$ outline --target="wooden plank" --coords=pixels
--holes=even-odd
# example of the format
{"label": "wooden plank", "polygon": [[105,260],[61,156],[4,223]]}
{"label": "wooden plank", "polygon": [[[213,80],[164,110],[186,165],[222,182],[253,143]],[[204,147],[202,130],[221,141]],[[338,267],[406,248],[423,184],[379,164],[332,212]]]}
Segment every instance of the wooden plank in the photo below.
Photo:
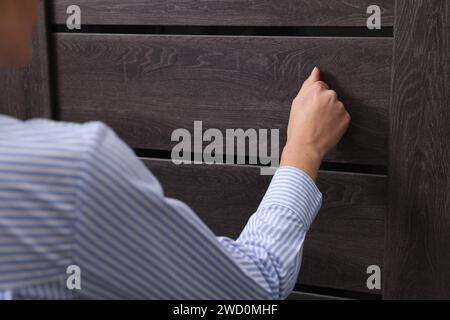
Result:
{"label": "wooden plank", "polygon": [[[367,292],[366,283],[367,277],[366,270],[369,265],[377,264],[381,266],[383,262],[384,225],[386,177],[382,176],[321,172],[318,184],[324,196],[324,203],[321,211],[307,237],[301,274],[299,284]],[[180,199],[190,205],[217,235],[237,238],[250,216],[254,213],[272,178],[259,175],[259,168],[250,166],[204,165],[188,165],[176,166],[167,160],[145,160],[146,164],[161,182],[165,190],[167,196]]]}
{"label": "wooden plank", "polygon": [[322,68],[325,80],[338,92],[352,116],[352,125],[342,142],[326,160],[359,164],[385,165],[387,157],[388,111],[392,39],[346,38],[226,37],[192,36],[107,35],[87,34],[56,34],[59,99],[60,112],[63,120],[76,121],[101,120],[113,127],[123,139],[135,148],[169,150],[177,143],[170,140],[173,130],[180,128],[192,129],[194,120],[202,120],[204,128],[280,129],[282,145],[285,140],[286,127],[292,100],[296,95],[301,84],[316,64]]}
{"label": "wooden plank", "polygon": [[448,27],[450,23],[450,2],[435,0],[430,1],[420,0],[416,1],[396,0],[397,18],[395,28],[395,48],[394,52],[391,121],[390,166],[390,191],[389,214],[387,218],[387,234],[384,277],[384,293],[386,299],[450,299],[450,89],[450,31]]}
{"label": "wooden plank", "polygon": [[40,12],[39,21],[37,25],[37,29],[34,36],[33,57],[30,65],[19,69],[3,68],[0,71],[0,85],[2,89],[0,92],[0,113],[23,119],[28,119],[38,117],[42,117],[49,118],[51,109],[48,55],[47,49],[48,45],[47,28],[45,12],[44,6],[42,6]]}
{"label": "wooden plank", "polygon": [[289,300],[351,300],[344,298],[331,296],[315,294],[310,293],[298,292],[294,292],[286,299]]}
{"label": "wooden plank", "polygon": [[[79,0],[75,3],[80,6],[83,16],[82,24],[122,25],[212,25],[263,26],[358,26],[365,27],[368,16],[365,10],[374,3],[368,0],[260,0],[256,1],[240,0],[231,1],[227,0],[136,0],[132,1],[116,0]],[[382,25],[387,26],[392,26],[394,18],[393,1],[389,0],[379,0],[375,3],[382,8]],[[69,0],[54,1],[54,23],[65,24],[67,17],[66,8],[74,3]]]}

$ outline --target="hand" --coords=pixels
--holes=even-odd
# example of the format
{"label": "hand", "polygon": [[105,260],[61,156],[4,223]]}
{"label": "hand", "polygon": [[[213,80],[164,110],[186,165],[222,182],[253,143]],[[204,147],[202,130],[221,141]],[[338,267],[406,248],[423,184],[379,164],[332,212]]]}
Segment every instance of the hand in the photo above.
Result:
{"label": "hand", "polygon": [[317,174],[323,159],[328,152],[337,145],[348,128],[351,119],[342,102],[338,100],[338,97],[335,91],[329,89],[328,85],[320,80],[320,71],[316,66],[310,76],[304,83],[299,93],[293,102],[289,122],[287,136],[287,142],[282,155],[281,162],[281,166],[291,166],[296,167],[306,172],[313,180],[317,180]]}

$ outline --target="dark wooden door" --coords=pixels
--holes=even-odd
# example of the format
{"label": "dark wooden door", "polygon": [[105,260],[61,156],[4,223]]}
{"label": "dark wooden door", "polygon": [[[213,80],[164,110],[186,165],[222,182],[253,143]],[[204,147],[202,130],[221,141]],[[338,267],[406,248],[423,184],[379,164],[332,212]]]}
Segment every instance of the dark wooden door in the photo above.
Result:
{"label": "dark wooden door", "polygon": [[[301,272],[293,299],[365,298],[370,299],[450,298],[450,3],[445,0],[378,0],[382,13],[382,30],[368,30],[366,9],[373,2],[364,0],[263,0],[259,1],[111,0],[78,0],[82,13],[82,30],[69,31],[65,25],[69,0],[47,1],[47,22],[43,14],[36,40],[35,58],[31,67],[17,71],[1,71],[0,112],[23,118],[44,117],[76,122],[99,120],[108,123],[136,152],[161,181],[168,195],[186,201],[217,234],[236,237],[261,200],[271,178],[259,176],[259,167],[246,165],[206,165],[176,166],[170,161],[171,133],[176,128],[192,129],[193,121],[202,119],[204,128],[273,128],[285,133],[291,100],[314,65],[321,67],[326,81],[337,90],[352,116],[352,126],[342,142],[324,161],[318,183],[324,195],[323,207],[307,238]],[[381,290],[370,290],[366,284],[370,264],[382,267],[383,285]],[[282,133],[280,143],[286,139]]]}

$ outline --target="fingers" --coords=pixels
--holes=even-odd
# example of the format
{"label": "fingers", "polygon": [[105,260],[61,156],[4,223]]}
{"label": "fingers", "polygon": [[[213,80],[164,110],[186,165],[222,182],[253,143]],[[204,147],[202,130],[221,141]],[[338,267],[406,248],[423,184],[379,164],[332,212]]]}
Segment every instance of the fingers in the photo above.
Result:
{"label": "fingers", "polygon": [[337,92],[333,90],[327,90],[326,93],[330,99],[330,100],[335,101],[339,101],[338,98]]}
{"label": "fingers", "polygon": [[308,86],[318,81],[320,81],[320,71],[316,66],[312,71],[309,77],[304,81],[303,86],[303,87]]}
{"label": "fingers", "polygon": [[309,82],[315,82],[320,80],[320,71],[318,67],[315,67],[312,71],[308,79]]}
{"label": "fingers", "polygon": [[347,129],[349,126],[351,121],[351,117],[347,110],[346,109],[344,104],[340,101],[338,101],[336,105],[338,111],[342,114],[343,114],[343,121],[342,123],[344,128]]}
{"label": "fingers", "polygon": [[310,75],[305,81],[302,87],[303,88],[314,86],[316,86],[317,89],[323,89],[327,90],[330,88],[329,87],[325,82],[321,81],[321,73],[319,68],[317,67],[315,67],[312,71]]}
{"label": "fingers", "polygon": [[329,90],[329,86],[324,82],[322,81],[318,81],[311,84],[314,86],[318,89],[323,90]]}

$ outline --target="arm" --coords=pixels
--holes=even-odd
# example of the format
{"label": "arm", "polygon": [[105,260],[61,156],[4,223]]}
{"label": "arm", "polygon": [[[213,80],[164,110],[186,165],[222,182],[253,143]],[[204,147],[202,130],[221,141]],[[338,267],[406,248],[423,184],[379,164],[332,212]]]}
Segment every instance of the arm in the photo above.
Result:
{"label": "arm", "polygon": [[313,181],[299,169],[290,167],[281,168],[276,174],[258,210],[252,217],[237,241],[222,237],[217,238],[189,207],[179,201],[165,197],[161,187],[155,178],[122,142],[107,127],[101,126],[92,150],[87,152],[80,180],[78,199],[80,214],[75,231],[74,262],[82,269],[83,279],[81,294],[86,298],[169,299],[282,299],[291,291],[297,276],[304,236],[320,206],[321,196]]}
{"label": "arm", "polygon": [[190,208],[177,200],[166,198],[157,180],[134,155],[132,151],[121,142],[110,129],[102,126],[95,135],[98,137],[86,157],[79,186],[79,204],[80,216],[75,232],[74,261],[80,266],[83,276],[82,297],[97,299],[265,299],[271,297],[240,264]]}
{"label": "arm", "polygon": [[[81,216],[77,231],[77,243],[75,253],[84,274],[84,292],[88,297],[101,298],[248,299],[284,298],[290,293],[298,274],[304,237],[320,207],[321,195],[310,176],[316,176],[321,159],[306,158],[300,150],[307,147],[319,156],[326,153],[325,146],[332,146],[334,142],[328,142],[326,136],[337,141],[338,137],[329,135],[327,128],[320,125],[324,116],[318,118],[315,129],[321,139],[307,132],[302,135],[310,140],[303,141],[299,136],[299,127],[303,130],[310,119],[303,112],[314,114],[313,110],[340,115],[324,122],[335,126],[340,119],[347,119],[344,112],[333,112],[337,101],[329,97],[328,90],[313,84],[310,78],[311,86],[305,85],[293,106],[288,143],[283,154],[283,167],[276,174],[260,206],[236,241],[221,237],[217,238],[189,207],[178,201],[164,197],[161,187],[155,178],[122,142],[109,129],[104,129],[95,145],[95,149],[86,159],[80,186],[80,204]],[[98,279],[107,279],[99,284]],[[323,147],[314,149],[315,144]],[[345,130],[342,124],[340,134]]]}
{"label": "arm", "polygon": [[349,126],[350,118],[343,105],[337,98],[336,92],[329,90],[328,86],[320,80],[320,71],[316,67],[303,85],[292,106],[288,130],[288,140],[282,155],[281,168],[277,171],[265,196],[257,211],[252,217],[237,241],[226,239],[220,239],[247,270],[251,270],[253,276],[270,294],[272,298],[286,298],[295,284],[300,267],[303,244],[306,234],[320,207],[321,201],[321,194],[314,183],[323,157],[338,143]]}
{"label": "arm", "polygon": [[300,267],[302,249],[306,234],[316,215],[321,205],[321,194],[312,180],[305,172],[293,167],[283,167],[277,171],[257,211],[253,214],[237,241],[226,238],[219,238],[245,272],[258,282],[269,294],[272,299],[281,299],[287,297],[295,285]]}

